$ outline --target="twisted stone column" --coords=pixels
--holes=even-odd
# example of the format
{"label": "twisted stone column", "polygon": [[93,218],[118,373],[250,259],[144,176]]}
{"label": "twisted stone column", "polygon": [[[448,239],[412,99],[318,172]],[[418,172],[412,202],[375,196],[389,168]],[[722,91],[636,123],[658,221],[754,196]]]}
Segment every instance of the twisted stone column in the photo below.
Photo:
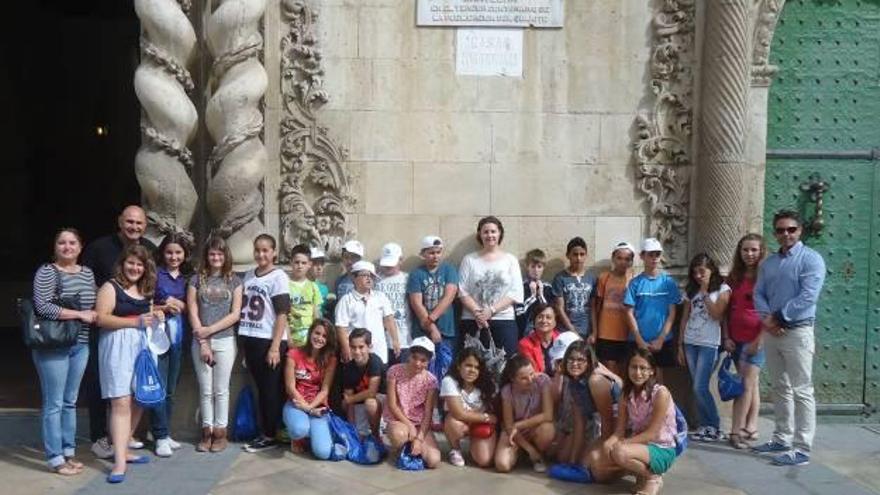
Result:
{"label": "twisted stone column", "polygon": [[221,0],[218,7],[208,17],[206,25],[206,41],[214,60],[209,86],[212,91],[207,104],[205,118],[208,131],[215,144],[206,165],[208,188],[206,193],[207,207],[216,224],[215,231],[226,237],[237,264],[251,261],[252,239],[265,229],[260,216],[263,210],[263,194],[262,187],[268,160],[267,152],[260,135],[263,129],[263,117],[260,105],[268,84],[267,74],[259,58],[263,45],[260,24],[266,5],[266,0]]}
{"label": "twisted stone column", "polygon": [[696,217],[695,252],[705,251],[723,267],[730,266],[734,248],[742,231],[745,196],[743,178],[745,159],[746,130],[748,123],[748,100],[751,63],[750,42],[750,0],[713,0],[706,3],[705,28],[701,92],[702,96],[699,157],[697,171],[698,195],[694,212]]}
{"label": "twisted stone column", "polygon": [[134,88],[143,110],[141,122],[142,142],[135,159],[135,172],[142,191],[144,205],[149,221],[147,236],[156,241],[168,232],[187,231],[196,208],[197,194],[187,170],[193,166],[192,154],[187,146],[194,136],[198,119],[196,108],[187,94],[193,89],[193,82],[187,69],[194,53],[196,42],[195,32],[187,16],[190,5],[188,0],[135,0],[134,7],[142,26],[141,45],[141,61],[134,74]]}

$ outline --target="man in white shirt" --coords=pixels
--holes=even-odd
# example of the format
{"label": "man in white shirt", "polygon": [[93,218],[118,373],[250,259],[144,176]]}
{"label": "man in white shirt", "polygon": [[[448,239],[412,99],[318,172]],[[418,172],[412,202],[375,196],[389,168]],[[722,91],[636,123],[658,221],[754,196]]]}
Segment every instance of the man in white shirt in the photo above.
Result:
{"label": "man in white shirt", "polygon": [[[351,359],[348,338],[349,331],[354,328],[366,328],[371,334],[374,351],[387,366],[388,360],[388,348],[397,357],[401,351],[392,305],[385,295],[372,289],[377,277],[373,263],[366,261],[358,261],[352,266],[351,273],[354,283],[354,289],[341,298],[336,307],[335,318],[337,329],[337,335],[342,361],[346,362]],[[386,343],[389,338],[391,346]]]}

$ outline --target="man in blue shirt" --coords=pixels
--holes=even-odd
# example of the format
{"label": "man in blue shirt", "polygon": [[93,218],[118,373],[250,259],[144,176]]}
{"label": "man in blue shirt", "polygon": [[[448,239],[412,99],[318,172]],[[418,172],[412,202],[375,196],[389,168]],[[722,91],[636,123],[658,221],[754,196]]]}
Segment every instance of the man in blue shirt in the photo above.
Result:
{"label": "man in blue shirt", "polygon": [[800,240],[803,231],[800,216],[795,211],[781,210],[773,218],[774,233],[781,249],[766,259],[760,268],[754,292],[754,305],[762,320],[763,331],[769,334],[764,340],[768,370],[773,388],[775,427],[772,440],[753,449],[759,453],[776,454],[772,462],[777,465],[791,466],[808,464],[811,446],[815,431],[815,402],[812,378],[812,365],[815,347],[814,326],[817,302],[824,282],[825,264],[820,254],[804,245]]}
{"label": "man in blue shirt", "polygon": [[676,365],[676,348],[671,331],[675,319],[677,306],[681,301],[681,293],[675,280],[661,269],[660,263],[662,252],[662,245],[656,238],[648,238],[643,241],[640,255],[644,264],[644,271],[630,281],[623,302],[627,309],[627,319],[630,331],[630,346],[646,349],[653,353],[658,367],[670,367]]}

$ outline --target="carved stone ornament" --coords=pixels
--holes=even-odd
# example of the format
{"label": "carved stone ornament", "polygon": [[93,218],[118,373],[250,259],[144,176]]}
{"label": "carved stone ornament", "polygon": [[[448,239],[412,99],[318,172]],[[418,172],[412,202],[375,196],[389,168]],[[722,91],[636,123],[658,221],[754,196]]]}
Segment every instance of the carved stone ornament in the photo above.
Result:
{"label": "carved stone ornament", "polygon": [[655,99],[652,113],[639,115],[635,122],[638,130],[634,151],[636,162],[636,177],[638,189],[647,196],[649,203],[649,232],[664,244],[667,266],[687,266],[688,220],[692,153],[693,91],[693,67],[695,39],[695,0],[660,0],[653,18],[653,50],[650,63],[650,87]]}
{"label": "carved stone ornament", "polygon": [[323,88],[324,71],[321,64],[321,51],[317,44],[316,25],[317,15],[309,0],[283,0],[281,6],[283,19],[290,29],[281,42],[281,74],[284,115],[281,124],[281,182],[279,194],[280,207],[281,255],[286,258],[294,245],[301,244],[323,247],[330,259],[338,259],[345,239],[355,236],[355,231],[348,219],[357,203],[352,191],[353,180],[344,164],[347,158],[347,150],[341,147],[329,136],[328,129],[319,125],[315,112],[329,101],[329,96]]}
{"label": "carved stone ornament", "polygon": [[776,25],[786,0],[753,0],[752,9],[752,20],[753,24],[752,39],[752,86],[768,86],[779,68],[769,63],[769,56]]}
{"label": "carved stone ornament", "polygon": [[142,27],[140,43],[141,59],[134,76],[134,88],[142,109],[141,124],[142,142],[135,158],[135,173],[143,195],[143,203],[149,222],[146,234],[153,242],[170,233],[184,233],[191,239],[188,229],[196,208],[198,197],[189,174],[193,165],[193,157],[187,145],[194,137],[198,121],[196,108],[188,95],[194,88],[188,68],[196,49],[196,35],[188,16],[190,2],[170,0],[135,0],[134,7]]}

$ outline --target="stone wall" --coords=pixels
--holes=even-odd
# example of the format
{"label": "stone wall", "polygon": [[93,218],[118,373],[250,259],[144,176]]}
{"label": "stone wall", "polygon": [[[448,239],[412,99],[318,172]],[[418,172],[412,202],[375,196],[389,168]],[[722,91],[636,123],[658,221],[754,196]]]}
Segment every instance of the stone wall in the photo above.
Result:
{"label": "stone wall", "polygon": [[[566,0],[563,29],[525,29],[522,78],[457,76],[455,66],[455,28],[415,27],[415,0],[314,0],[307,3],[319,13],[316,24],[329,102],[316,113],[319,124],[326,127],[330,138],[349,153],[343,165],[352,172],[356,206],[350,221],[373,259],[384,242],[395,241],[403,245],[408,266],[414,264],[420,237],[431,232],[444,237],[454,263],[474,248],[473,235],[477,219],[490,213],[501,218],[506,229],[504,247],[519,256],[532,248],[543,248],[554,259],[548,270],[561,269],[566,241],[575,235],[586,238],[594,261],[607,259],[612,242],[621,239],[636,243],[646,232],[644,197],[636,191],[632,153],[636,113],[652,108],[653,98],[648,87],[653,5],[645,0]],[[270,42],[287,31],[277,3],[270,1],[266,11],[266,64],[271,84],[266,96],[266,143],[270,159],[266,188],[267,228],[279,228],[278,202],[270,193],[277,189],[280,168],[277,131],[282,108],[274,59],[279,54]]]}

